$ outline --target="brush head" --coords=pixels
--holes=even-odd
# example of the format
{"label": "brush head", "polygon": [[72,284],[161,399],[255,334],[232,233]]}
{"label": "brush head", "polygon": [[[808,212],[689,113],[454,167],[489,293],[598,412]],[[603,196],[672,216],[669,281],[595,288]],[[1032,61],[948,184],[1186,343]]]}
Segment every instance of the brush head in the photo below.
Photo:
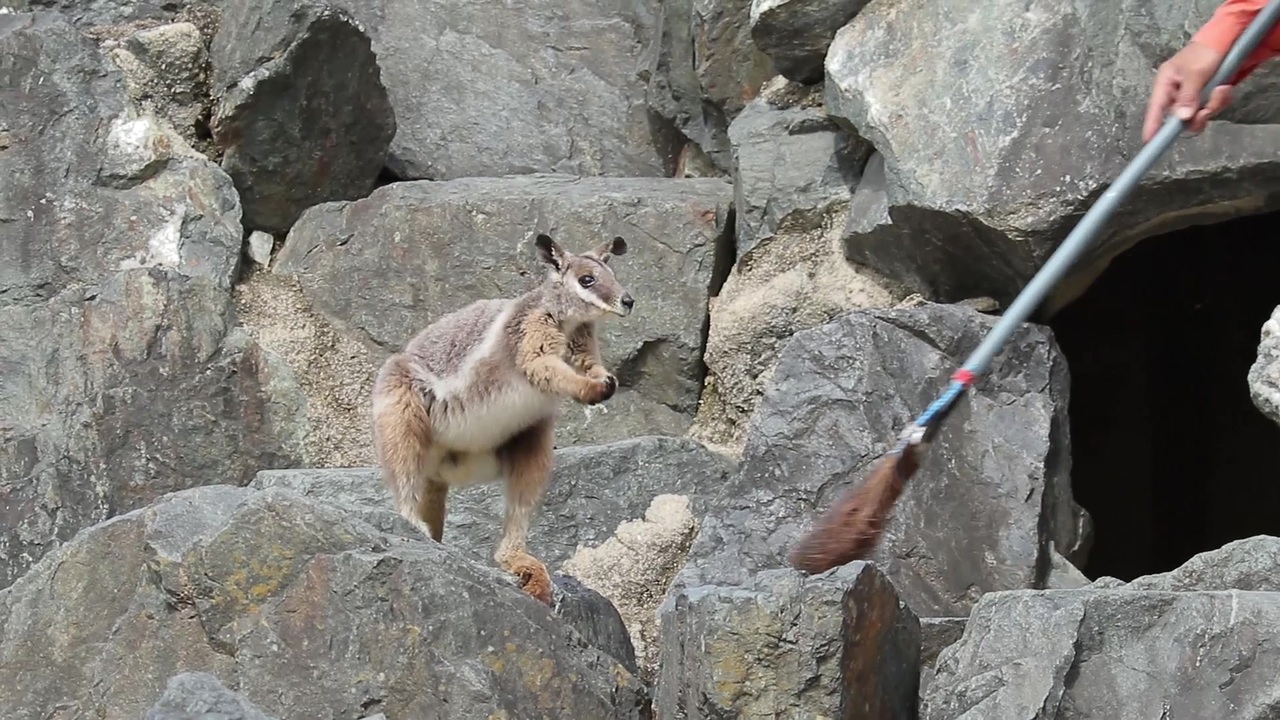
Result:
{"label": "brush head", "polygon": [[827,512],[822,515],[789,553],[789,562],[795,568],[811,574],[817,574],[852,561],[865,558],[878,544],[886,522],[907,481],[918,469],[923,448],[916,444],[908,444],[902,449],[881,458],[859,486],[846,491]]}

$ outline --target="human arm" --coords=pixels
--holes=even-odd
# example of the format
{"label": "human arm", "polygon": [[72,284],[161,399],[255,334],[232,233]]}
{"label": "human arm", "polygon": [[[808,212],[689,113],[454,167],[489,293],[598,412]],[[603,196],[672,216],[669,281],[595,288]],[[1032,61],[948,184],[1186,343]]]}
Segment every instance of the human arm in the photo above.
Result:
{"label": "human arm", "polygon": [[1160,66],[1153,84],[1143,128],[1143,141],[1150,141],[1171,109],[1188,124],[1188,129],[1195,134],[1203,131],[1209,119],[1228,105],[1232,88],[1267,60],[1280,54],[1280,26],[1263,40],[1228,82],[1214,89],[1207,104],[1200,106],[1199,94],[1218,68],[1227,53],[1249,24],[1265,5],[1267,0],[1227,0],[1219,6],[1210,19],[1193,36],[1186,46]]}

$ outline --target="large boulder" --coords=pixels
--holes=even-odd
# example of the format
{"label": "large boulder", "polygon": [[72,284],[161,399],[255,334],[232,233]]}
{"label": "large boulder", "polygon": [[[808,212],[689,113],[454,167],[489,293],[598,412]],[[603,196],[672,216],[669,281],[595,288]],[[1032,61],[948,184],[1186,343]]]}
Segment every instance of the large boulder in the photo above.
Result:
{"label": "large boulder", "polygon": [[[537,172],[558,172],[576,175],[663,176],[671,163],[668,133],[651,123],[637,66],[640,61],[640,26],[632,0],[588,1],[521,0],[509,3],[397,0],[340,0],[329,4],[350,14],[369,33],[398,124],[388,160],[389,170],[402,179],[444,179]],[[290,14],[295,0],[225,0],[222,28],[243,28],[251,34],[258,23]],[[343,68],[345,57],[319,67]]]}
{"label": "large boulder", "polygon": [[635,312],[627,318],[605,319],[599,326],[603,361],[619,378],[619,392],[600,408],[586,408],[566,398],[557,437],[558,444],[596,443],[649,434],[680,435],[689,426],[702,386],[702,357],[708,298],[715,284],[722,246],[730,241],[729,225],[732,186],[721,179],[575,178],[563,176],[522,176],[506,178],[472,178],[443,182],[406,182],[382,187],[362,201],[326,203],[307,210],[289,233],[272,272],[297,279],[312,311],[345,336],[361,340],[374,352],[358,375],[343,378],[344,384],[367,395],[379,363],[433,320],[481,297],[517,296],[535,287],[546,275],[531,244],[535,232],[548,230],[571,251],[583,252],[615,234],[628,239],[629,251],[611,264],[636,301]]}
{"label": "large boulder", "polygon": [[647,691],[620,663],[592,646],[546,607],[515,586],[514,576],[473,562],[437,543],[387,536],[342,510],[286,490],[210,486],[174,493],[147,507],[88,528],[0,594],[0,709],[7,718],[45,717],[59,712],[75,716],[140,717],[175,672],[202,672],[214,675],[272,716],[286,720],[323,717],[355,720],[380,712],[389,717],[454,718],[509,716],[633,718],[647,717]]}
{"label": "large boulder", "polygon": [[656,4],[653,26],[642,62],[647,80],[647,100],[653,111],[672,124],[697,147],[713,167],[726,174],[732,169],[728,125],[775,73],[768,58],[756,45],[751,36],[749,19],[752,0],[648,0],[641,5],[648,8],[650,1]]}
{"label": "large boulder", "polygon": [[230,178],[167,127],[129,105],[122,75],[71,25],[53,12],[0,16],[0,66],[11,67],[9,81],[27,92],[9,93],[0,110],[0,304],[0,518],[0,588],[8,585],[44,554],[88,525],[143,505],[164,492],[210,483],[246,483],[259,469],[297,463],[302,443],[304,400],[287,368],[267,355],[236,322],[229,289],[238,267],[241,240],[240,205]]}
{"label": "large boulder", "polygon": [[838,30],[846,25],[870,0],[752,0],[750,17],[752,37],[757,47],[771,58],[773,65],[781,75],[794,81],[809,84],[820,82],[824,75],[824,62],[829,47]]}
{"label": "large boulder", "polygon": [[[1133,0],[1094,4],[1009,0],[987,3],[946,0],[924,3],[871,3],[837,33],[825,61],[828,111],[870,140],[883,158],[882,174],[864,177],[847,233],[847,253],[940,302],[987,294],[1005,303],[1022,287],[1141,146],[1140,131],[1155,68],[1185,44],[1190,32],[1208,18],[1216,4],[1184,0],[1162,4]],[[1105,267],[1106,261],[1141,238],[1192,225],[1280,207],[1280,67],[1264,67],[1237,89],[1232,108],[1201,137],[1182,139],[1151,172],[1044,307],[1048,313],[1079,292]]]}
{"label": "large boulder", "polygon": [[1256,407],[1270,419],[1280,425],[1280,306],[1278,306],[1262,327],[1256,360],[1249,369],[1248,376],[1249,389],[1251,398]]}
{"label": "large boulder", "polygon": [[1100,578],[1092,584],[1097,587],[1176,592],[1199,590],[1236,590],[1280,593],[1280,538],[1268,535],[1260,535],[1228,542],[1219,548],[1194,555],[1176,569],[1166,572],[1137,577],[1126,583],[1110,577]]}
{"label": "large boulder", "polygon": [[683,589],[669,597],[662,607],[662,662],[655,703],[659,716],[695,720],[732,717],[759,720],[778,718],[878,718],[904,720],[916,717],[921,636],[919,620],[899,600],[890,581],[870,563],[853,563],[813,578],[790,569],[768,570],[757,574],[740,587],[704,586]]}
{"label": "large boulder", "polygon": [[840,244],[849,204],[869,148],[861,138],[834,125],[821,110],[821,90],[774,80],[730,125],[734,159],[736,238],[736,262],[712,303],[704,359],[708,374],[693,431],[699,439],[740,453],[747,425],[784,343],[796,332],[826,322],[840,313],[862,308],[891,305],[903,295],[875,273],[846,261]]}
{"label": "large boulder", "polygon": [[380,74],[379,61],[363,28],[346,12],[322,4],[302,3],[230,4],[238,12],[226,15],[212,44],[212,86],[218,99],[211,122],[213,135],[223,153],[222,165],[234,180],[244,202],[244,223],[247,229],[284,233],[307,207],[329,201],[358,199],[372,190],[385,164],[388,149],[396,131],[396,117]]}
{"label": "large boulder", "polygon": [[[756,571],[786,566],[786,554],[815,517],[862,477],[898,434],[944,387],[948,377],[991,327],[995,319],[961,306],[927,305],[911,309],[855,311],[794,335],[785,347],[751,425],[739,469],[726,484],[715,513],[704,521],[676,587],[744,583]],[[991,371],[953,412],[896,505],[874,560],[918,617],[963,617],[983,592],[1041,586],[1049,581],[1056,552],[1078,561],[1088,549],[1087,515],[1072,500],[1067,417],[1069,371],[1049,331],[1039,326],[1023,325],[992,363]]]}
{"label": "large boulder", "polygon": [[1136,717],[1265,719],[1275,717],[1276,679],[1280,674],[1280,592],[1180,592],[1108,590],[1023,591],[987,593],[976,605],[960,640],[940,653],[918,716],[924,720],[1035,718],[1039,720]]}

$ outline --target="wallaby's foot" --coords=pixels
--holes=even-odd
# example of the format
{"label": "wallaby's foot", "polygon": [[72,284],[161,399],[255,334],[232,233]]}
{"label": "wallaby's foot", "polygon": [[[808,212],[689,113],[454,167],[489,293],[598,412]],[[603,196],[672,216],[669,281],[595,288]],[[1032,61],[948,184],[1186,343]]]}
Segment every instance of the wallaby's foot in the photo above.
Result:
{"label": "wallaby's foot", "polygon": [[530,555],[524,554],[515,557],[507,563],[507,569],[519,578],[519,584],[522,589],[536,599],[548,606],[552,606],[552,583],[548,569],[543,563]]}

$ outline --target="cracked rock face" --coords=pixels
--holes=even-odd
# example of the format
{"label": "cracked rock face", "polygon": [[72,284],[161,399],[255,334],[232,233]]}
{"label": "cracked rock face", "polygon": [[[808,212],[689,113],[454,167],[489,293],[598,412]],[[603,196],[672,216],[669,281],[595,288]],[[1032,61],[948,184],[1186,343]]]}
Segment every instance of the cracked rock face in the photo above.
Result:
{"label": "cracked rock face", "polygon": [[986,595],[976,605],[960,641],[942,651],[919,713],[922,720],[1033,718],[1040,720],[1137,717],[1197,718],[1224,717],[1259,720],[1276,716],[1276,678],[1280,673],[1280,592],[1172,592],[1119,590],[1003,591]]}
{"label": "cracked rock face", "polygon": [[546,275],[531,243],[536,232],[547,231],[571,252],[584,252],[619,234],[628,241],[628,251],[610,264],[637,304],[627,318],[606,318],[598,325],[602,358],[619,380],[619,393],[603,407],[586,409],[567,400],[557,434],[559,445],[605,442],[639,435],[683,433],[689,424],[701,389],[703,334],[721,243],[727,239],[732,186],[721,179],[573,178],[562,176],[521,176],[507,178],[472,178],[443,182],[403,182],[380,188],[363,201],[317,205],[303,214],[279,252],[273,272],[296,276],[315,313],[379,351],[373,362],[379,363],[432,321],[477,299],[519,295],[535,287]]}
{"label": "cracked rock face", "polygon": [[29,92],[8,94],[0,107],[0,178],[0,368],[0,588],[8,585],[43,555],[89,524],[140,507],[164,492],[205,484],[247,482],[259,469],[298,463],[303,430],[301,397],[288,370],[266,355],[236,323],[230,296],[241,245],[240,206],[230,179],[172,132],[129,106],[123,77],[88,39],[55,13],[0,14],[0,58],[22,58],[10,66],[9,80]]}
{"label": "cracked rock face", "polygon": [[[1154,68],[1176,52],[1216,5],[1189,0],[1157,4],[1133,0],[1096,4],[1001,0],[992,4],[944,0],[926,3],[870,3],[836,34],[825,60],[827,105],[833,116],[855,127],[883,156],[884,177],[858,187],[865,200],[847,230],[846,249],[850,258],[870,265],[933,300],[948,302],[985,295],[1007,304],[1141,146],[1140,132]],[[1276,91],[1280,67],[1266,66],[1251,78],[1218,123],[1200,137],[1180,139],[1150,173],[1056,292],[1066,300],[1103,269],[1098,263],[1145,237],[1250,211],[1280,208],[1275,188],[1280,179],[1280,95]]]}
{"label": "cracked rock face", "polygon": [[1261,330],[1257,357],[1248,374],[1249,389],[1251,398],[1256,407],[1271,420],[1280,424],[1280,307],[1277,307]]}
{"label": "cracked rock face", "polygon": [[175,668],[212,674],[271,716],[364,718],[379,711],[389,717],[444,718],[509,716],[580,717],[627,720],[647,717],[647,691],[629,672],[516,586],[508,574],[476,564],[436,543],[387,536],[341,510],[288,491],[211,486],[171,494],[142,509],[86,529],[0,594],[0,712],[10,718],[46,717],[57,708],[74,716],[139,717],[164,689]]}

